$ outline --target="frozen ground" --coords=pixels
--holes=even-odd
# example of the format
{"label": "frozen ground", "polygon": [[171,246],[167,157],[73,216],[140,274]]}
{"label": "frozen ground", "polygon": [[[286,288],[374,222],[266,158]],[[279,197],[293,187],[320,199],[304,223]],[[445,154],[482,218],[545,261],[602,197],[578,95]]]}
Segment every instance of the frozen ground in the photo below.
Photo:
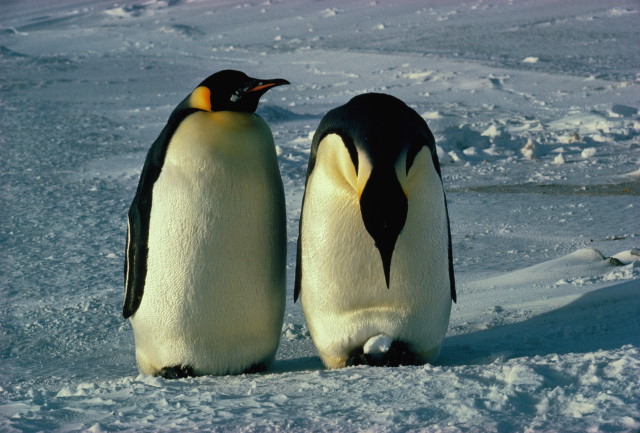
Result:
{"label": "frozen ground", "polygon": [[[640,248],[640,74],[639,3],[631,0],[411,1],[190,1],[10,0],[0,3],[1,294],[0,317],[0,430],[8,432],[220,431],[529,432],[636,432],[640,427],[640,260],[633,248]],[[274,129],[287,196],[289,245],[288,302],[281,344],[275,365],[265,374],[166,381],[136,374],[131,326],[120,316],[125,217],[145,155],[175,105],[208,74],[224,68],[240,69],[253,76],[286,78],[293,83],[266,94],[258,111]],[[392,368],[357,367],[325,372],[309,339],[299,304],[291,303],[298,216],[311,135],[325,111],[365,91],[383,91],[402,98],[426,118],[437,139],[450,208],[459,299],[452,312],[450,328],[438,365]]]}

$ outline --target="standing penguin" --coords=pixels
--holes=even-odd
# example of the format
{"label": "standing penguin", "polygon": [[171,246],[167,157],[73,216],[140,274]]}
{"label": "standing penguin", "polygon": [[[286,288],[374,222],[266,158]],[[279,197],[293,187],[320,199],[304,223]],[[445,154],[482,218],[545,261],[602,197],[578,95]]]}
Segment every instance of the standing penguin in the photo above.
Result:
{"label": "standing penguin", "polygon": [[141,372],[171,378],[209,374],[224,375],[264,369],[273,360],[279,341],[284,314],[285,292],[286,230],[284,193],[272,134],[267,124],[254,113],[262,94],[273,87],[289,83],[284,79],[263,80],[251,78],[239,71],[224,70],[208,77],[175,108],[162,132],[150,148],[128,216],[128,235],[126,248],[124,317],[130,319],[134,333],[137,363]]}
{"label": "standing penguin", "polygon": [[403,102],[390,95],[371,93],[357,96],[344,105],[328,112],[322,120],[313,138],[300,222],[294,301],[300,296],[311,336],[323,362],[329,369],[361,364],[380,365],[409,365],[435,361],[448,325],[452,299],[456,301],[448,211],[433,136],[424,120]]}

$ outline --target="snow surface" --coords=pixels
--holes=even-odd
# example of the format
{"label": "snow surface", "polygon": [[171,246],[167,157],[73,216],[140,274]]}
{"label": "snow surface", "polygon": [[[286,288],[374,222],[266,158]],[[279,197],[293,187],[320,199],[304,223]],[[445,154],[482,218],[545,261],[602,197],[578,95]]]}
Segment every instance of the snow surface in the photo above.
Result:
{"label": "snow surface", "polygon": [[[246,2],[190,0],[57,0],[8,0],[0,3],[1,241],[2,249],[0,325],[0,430],[4,432],[306,431],[443,432],[637,432],[640,428],[640,263],[639,259],[640,121],[639,3],[634,0],[519,0],[422,1],[250,0]],[[207,75],[224,68],[240,69],[253,76],[287,78],[292,84],[266,93],[259,110],[274,131],[288,199],[288,304],[276,363],[264,374],[167,380],[137,374],[131,328],[121,315],[125,218],[146,152],[175,105]],[[312,344],[299,305],[292,302],[297,223],[312,132],[326,111],[367,90],[387,92],[404,100],[427,120],[436,137],[450,209],[458,294],[441,357],[436,365],[393,368],[355,367],[324,371]]]}

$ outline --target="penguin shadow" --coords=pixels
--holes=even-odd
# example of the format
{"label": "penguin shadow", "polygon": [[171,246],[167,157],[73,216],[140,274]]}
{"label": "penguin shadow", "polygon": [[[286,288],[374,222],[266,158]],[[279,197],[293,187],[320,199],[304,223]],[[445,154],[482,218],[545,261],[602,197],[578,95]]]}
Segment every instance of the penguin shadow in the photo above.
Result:
{"label": "penguin shadow", "polygon": [[[495,326],[487,329],[449,337],[445,339],[440,357],[437,364],[444,366],[479,365],[521,357],[543,356],[552,354],[585,353],[601,350],[612,350],[628,344],[640,345],[640,278],[600,289],[583,295],[567,305],[521,322]],[[498,313],[509,314],[499,309]]]}

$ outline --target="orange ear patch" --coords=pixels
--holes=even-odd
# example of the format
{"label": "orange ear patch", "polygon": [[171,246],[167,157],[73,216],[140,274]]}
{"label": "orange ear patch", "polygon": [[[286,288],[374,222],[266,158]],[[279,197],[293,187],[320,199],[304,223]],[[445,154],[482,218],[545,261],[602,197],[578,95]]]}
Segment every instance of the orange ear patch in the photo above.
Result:
{"label": "orange ear patch", "polygon": [[200,86],[195,89],[191,94],[189,102],[191,107],[207,111],[211,111],[211,93],[210,89],[204,86]]}

